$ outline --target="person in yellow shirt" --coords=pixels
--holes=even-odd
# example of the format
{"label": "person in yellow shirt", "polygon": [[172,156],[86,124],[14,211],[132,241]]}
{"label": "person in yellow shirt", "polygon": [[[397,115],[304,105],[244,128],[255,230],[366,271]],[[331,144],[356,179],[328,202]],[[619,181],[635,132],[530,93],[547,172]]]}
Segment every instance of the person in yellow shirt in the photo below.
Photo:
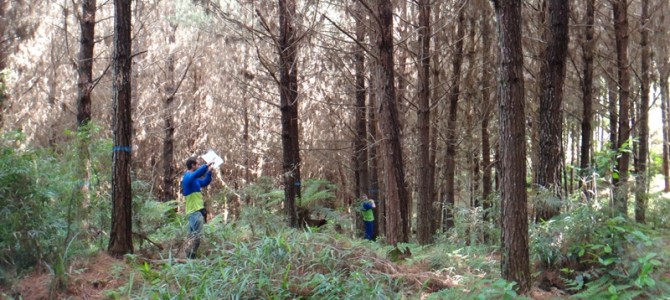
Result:
{"label": "person in yellow shirt", "polygon": [[184,175],[181,183],[182,191],[186,201],[186,214],[188,217],[188,225],[189,239],[193,239],[192,246],[187,251],[187,258],[195,258],[196,251],[199,247],[201,238],[203,225],[206,219],[206,213],[203,197],[200,189],[210,184],[212,177],[212,173],[210,168],[211,164],[201,165],[197,159],[193,157],[186,160],[186,166],[187,170]]}
{"label": "person in yellow shirt", "polygon": [[374,200],[368,198],[366,194],[361,195],[362,201],[362,207],[361,209],[365,226],[365,239],[370,240],[374,240],[374,234],[375,224],[374,213],[373,209],[377,207],[376,206]]}

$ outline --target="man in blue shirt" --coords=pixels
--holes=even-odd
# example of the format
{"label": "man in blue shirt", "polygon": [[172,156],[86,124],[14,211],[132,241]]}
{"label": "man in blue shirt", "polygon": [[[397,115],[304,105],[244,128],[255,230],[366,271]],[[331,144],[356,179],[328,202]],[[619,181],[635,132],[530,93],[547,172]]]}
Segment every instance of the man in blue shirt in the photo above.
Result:
{"label": "man in blue shirt", "polygon": [[363,219],[365,226],[365,239],[369,240],[373,240],[374,236],[375,222],[373,209],[376,208],[375,202],[371,199],[368,199],[367,195],[365,194],[361,195],[362,201],[362,208],[361,210],[363,215]]}
{"label": "man in blue shirt", "polygon": [[186,160],[186,164],[187,170],[183,177],[181,184],[182,188],[182,192],[186,201],[186,214],[188,217],[189,235],[189,239],[193,239],[193,244],[187,251],[187,256],[193,259],[200,244],[202,229],[206,216],[206,212],[203,197],[200,189],[210,184],[212,178],[212,174],[210,169],[211,163],[206,165],[201,165],[196,158],[193,157]]}

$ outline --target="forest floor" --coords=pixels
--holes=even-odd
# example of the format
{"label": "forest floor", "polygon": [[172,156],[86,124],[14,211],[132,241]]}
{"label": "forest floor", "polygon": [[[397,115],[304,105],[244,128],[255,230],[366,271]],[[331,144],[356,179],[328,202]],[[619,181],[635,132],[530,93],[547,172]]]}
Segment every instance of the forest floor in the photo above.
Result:
{"label": "forest floor", "polygon": [[[0,287],[0,298],[8,296],[15,299],[110,299],[120,291],[123,286],[132,285],[133,278],[137,279],[143,277],[136,263],[131,263],[127,260],[114,259],[102,251],[88,258],[74,261],[66,271],[67,275],[67,280],[64,288],[50,296],[52,277],[51,273],[45,268],[39,268],[21,279],[14,281],[11,287]],[[420,263],[409,265],[398,263],[379,257],[369,257],[368,261],[376,261],[375,269],[394,278],[402,277],[410,281],[416,281],[419,287],[414,289],[418,293],[408,297],[423,299],[444,288],[452,288],[467,291],[469,287],[459,284],[459,278],[455,278],[453,274],[431,270],[429,264]],[[540,300],[559,299],[569,299],[569,293],[552,286],[548,291],[537,287],[541,282],[536,282],[533,288],[526,296],[532,299]],[[664,199],[670,198],[670,193],[662,193],[661,184],[656,177],[652,184],[652,191],[659,193],[658,197]],[[499,265],[499,255],[491,255],[487,258],[492,264]],[[670,237],[665,237],[662,243],[661,249],[670,249]],[[662,276],[666,282],[670,281],[670,272],[665,272]],[[559,276],[558,274],[541,274],[545,277]],[[474,274],[458,274],[459,277],[463,275],[478,276]],[[359,255],[368,255],[363,252]],[[175,261],[180,263],[183,259]]]}
{"label": "forest floor", "polygon": [[130,277],[128,272],[133,272],[131,266],[126,264],[123,260],[118,260],[102,252],[86,260],[77,261],[71,265],[68,271],[68,279],[66,286],[63,290],[50,296],[50,284],[52,280],[52,276],[49,272],[39,271],[34,271],[14,284],[10,291],[6,294],[18,299],[20,297],[27,300],[33,299],[37,300],[48,299],[109,299],[109,296],[104,292],[110,290],[115,290],[127,283]]}
{"label": "forest floor", "polygon": [[[98,253],[89,259],[74,262],[68,271],[68,280],[65,288],[50,296],[50,285],[52,277],[48,272],[35,271],[15,283],[10,290],[4,291],[6,295],[16,299],[38,300],[55,299],[109,299],[114,298],[110,295],[110,291],[118,291],[120,287],[128,284],[131,279],[141,277],[137,268],[123,260],[116,259],[104,253]],[[429,269],[428,264],[416,264],[409,267],[405,265],[390,265],[387,260],[383,269],[387,272],[394,272],[398,274],[388,274],[393,277],[398,276],[423,281],[435,286],[415,297],[422,299],[442,288],[449,287],[466,290],[466,286],[459,286],[456,279],[447,274],[440,275]],[[559,299],[568,299],[566,292],[553,288],[550,292],[535,287],[526,295],[532,299],[540,300]],[[131,272],[137,272],[136,276],[130,276]]]}

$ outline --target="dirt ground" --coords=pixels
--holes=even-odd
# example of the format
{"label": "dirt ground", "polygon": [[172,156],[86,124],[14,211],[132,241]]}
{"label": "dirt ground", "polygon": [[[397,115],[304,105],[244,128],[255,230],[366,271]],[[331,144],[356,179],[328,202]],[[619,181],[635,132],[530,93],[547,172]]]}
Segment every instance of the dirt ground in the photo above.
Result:
{"label": "dirt ground", "polygon": [[[55,294],[53,299],[104,299],[108,298],[104,291],[111,289],[115,289],[126,283],[127,277],[130,268],[122,261],[116,259],[103,252],[85,261],[78,261],[72,264],[68,272],[70,274],[65,290]],[[50,299],[50,292],[51,274],[43,272],[35,272],[15,283],[11,289],[6,292],[8,296],[17,299],[22,298],[28,300],[35,300]]]}

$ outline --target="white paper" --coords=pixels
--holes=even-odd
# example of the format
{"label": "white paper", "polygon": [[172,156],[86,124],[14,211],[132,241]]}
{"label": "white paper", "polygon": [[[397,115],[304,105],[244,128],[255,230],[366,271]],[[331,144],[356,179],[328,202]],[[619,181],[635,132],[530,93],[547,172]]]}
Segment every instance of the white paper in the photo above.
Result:
{"label": "white paper", "polygon": [[213,163],[213,167],[218,169],[220,165],[224,163],[224,160],[214,152],[211,148],[208,152],[201,156],[203,160],[209,164],[209,163]]}

